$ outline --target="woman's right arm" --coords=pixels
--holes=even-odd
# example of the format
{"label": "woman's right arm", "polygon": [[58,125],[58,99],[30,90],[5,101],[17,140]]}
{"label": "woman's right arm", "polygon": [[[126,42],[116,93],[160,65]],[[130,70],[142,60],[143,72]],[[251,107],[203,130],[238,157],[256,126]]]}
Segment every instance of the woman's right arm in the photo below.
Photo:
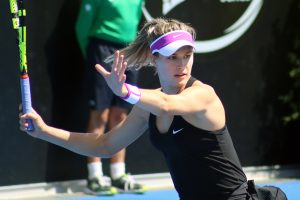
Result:
{"label": "woman's right arm", "polygon": [[[40,116],[34,111],[30,113],[26,114],[20,116],[20,129],[26,132],[32,136],[46,141],[57,145],[79,154],[87,156],[104,157],[110,157],[136,140],[140,136],[144,133],[147,128],[147,123],[149,114],[137,107],[134,107],[126,119],[119,123],[118,125],[108,132],[104,134],[88,133],[82,133],[72,132],[61,129],[55,128],[47,125]],[[27,126],[26,119],[32,119],[35,129],[33,132],[27,131]]]}

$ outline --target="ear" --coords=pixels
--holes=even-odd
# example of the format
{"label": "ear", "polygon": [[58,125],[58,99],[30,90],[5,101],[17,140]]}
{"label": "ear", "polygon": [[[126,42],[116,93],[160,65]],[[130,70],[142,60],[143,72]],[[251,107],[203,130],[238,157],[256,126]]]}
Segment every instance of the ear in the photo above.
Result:
{"label": "ear", "polygon": [[151,53],[150,62],[153,63],[155,66],[156,62],[156,61],[158,57],[158,55],[152,55]]}

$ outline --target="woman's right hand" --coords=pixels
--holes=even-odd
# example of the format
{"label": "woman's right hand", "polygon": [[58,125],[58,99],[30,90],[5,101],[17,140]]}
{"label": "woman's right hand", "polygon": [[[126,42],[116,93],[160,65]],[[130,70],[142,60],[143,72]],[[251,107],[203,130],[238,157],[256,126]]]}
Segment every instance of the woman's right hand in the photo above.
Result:
{"label": "woman's right hand", "polygon": [[[24,113],[20,112],[19,117],[20,130],[25,132],[31,136],[34,137],[38,138],[47,127],[47,126],[44,122],[40,115],[34,110],[32,108],[32,111],[28,113],[22,114]],[[29,118],[30,120],[31,118],[34,128],[34,130],[32,131],[28,131],[29,123],[27,122]]]}

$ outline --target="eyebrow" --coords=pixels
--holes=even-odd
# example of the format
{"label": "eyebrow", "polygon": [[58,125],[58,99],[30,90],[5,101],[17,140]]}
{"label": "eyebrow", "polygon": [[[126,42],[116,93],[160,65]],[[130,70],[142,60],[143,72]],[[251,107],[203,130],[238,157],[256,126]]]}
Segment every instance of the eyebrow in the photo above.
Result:
{"label": "eyebrow", "polygon": [[[184,53],[186,54],[190,54],[194,52],[193,50],[189,50]],[[174,54],[170,55],[170,56],[178,54],[177,53],[176,51]]]}

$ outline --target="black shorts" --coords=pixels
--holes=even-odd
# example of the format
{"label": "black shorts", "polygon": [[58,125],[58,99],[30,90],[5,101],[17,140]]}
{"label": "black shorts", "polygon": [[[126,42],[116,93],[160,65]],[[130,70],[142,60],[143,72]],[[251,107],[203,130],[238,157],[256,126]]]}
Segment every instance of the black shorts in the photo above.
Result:
{"label": "black shorts", "polygon": [[[110,55],[114,54],[115,51],[120,49],[125,46],[94,38],[90,38],[87,51],[87,67],[85,67],[85,81],[84,85],[88,96],[88,100],[90,109],[95,110],[102,110],[114,106],[130,110],[132,107],[132,105],[123,100],[119,97],[115,95],[108,86],[102,75],[97,72],[95,68],[95,64],[101,64],[106,70],[111,71],[111,67],[112,63],[105,63],[104,59]],[[130,70],[126,70],[125,75],[126,73],[126,83],[133,84],[131,85],[136,85],[137,81],[137,72],[134,68]]]}

